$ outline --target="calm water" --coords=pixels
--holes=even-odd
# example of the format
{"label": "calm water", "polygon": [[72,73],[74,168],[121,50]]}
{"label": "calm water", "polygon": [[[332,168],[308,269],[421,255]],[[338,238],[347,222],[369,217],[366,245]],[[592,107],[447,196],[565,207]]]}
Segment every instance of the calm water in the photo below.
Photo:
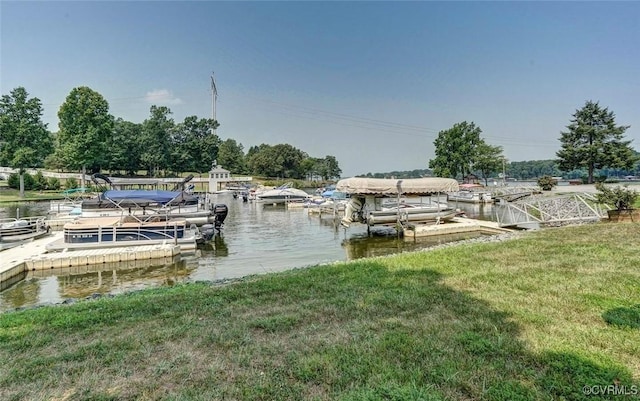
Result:
{"label": "calm water", "polygon": [[[351,227],[346,230],[332,219],[308,214],[306,209],[291,209],[251,202],[245,203],[228,195],[218,195],[217,203],[226,203],[230,210],[222,234],[209,246],[201,250],[195,255],[184,256],[164,263],[141,261],[106,266],[102,265],[27,273],[20,281],[0,293],[0,312],[20,307],[51,303],[58,303],[71,298],[83,298],[95,294],[120,293],[141,288],[202,280],[218,280],[281,271],[294,268],[373,256],[385,255],[421,249],[441,243],[471,237],[468,235],[420,239],[415,242],[397,238],[393,230],[374,229],[378,235],[367,236],[366,227]],[[0,209],[0,217],[44,215],[49,206],[47,201]],[[469,217],[493,220],[492,205],[479,206],[460,203],[456,206],[466,211]]]}

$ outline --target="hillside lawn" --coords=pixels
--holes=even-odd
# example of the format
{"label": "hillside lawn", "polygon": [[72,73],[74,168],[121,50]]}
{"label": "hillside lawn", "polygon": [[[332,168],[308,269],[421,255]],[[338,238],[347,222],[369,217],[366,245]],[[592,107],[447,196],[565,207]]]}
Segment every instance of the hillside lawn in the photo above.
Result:
{"label": "hillside lawn", "polygon": [[[551,400],[638,399],[631,394],[640,384],[640,223],[600,223],[525,233],[513,240],[459,246],[334,264],[246,278],[231,284],[192,283],[153,289],[62,306],[51,306],[0,314],[0,400],[516,400]],[[582,390],[610,386],[611,391],[625,391],[628,395],[588,395]]]}

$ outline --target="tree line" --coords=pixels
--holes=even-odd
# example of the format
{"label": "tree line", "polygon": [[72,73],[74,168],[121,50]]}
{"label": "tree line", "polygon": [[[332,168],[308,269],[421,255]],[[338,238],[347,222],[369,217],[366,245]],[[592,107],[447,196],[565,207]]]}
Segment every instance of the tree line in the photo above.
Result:
{"label": "tree line", "polygon": [[[505,168],[506,178],[521,180],[533,180],[544,176],[557,177],[562,177],[566,179],[582,179],[586,183],[588,180],[588,170],[584,168],[567,171],[561,171],[558,160],[550,159],[546,160],[514,161],[505,163]],[[358,174],[362,177],[373,178],[393,178],[397,179],[416,178],[434,176],[433,170],[429,169],[416,169],[414,170],[369,173]],[[639,160],[631,170],[615,168],[604,168],[597,170],[597,174],[594,180],[599,181],[609,178],[615,177],[636,176],[640,177],[640,152],[634,152],[636,159]],[[473,174],[480,176],[481,172],[472,170]],[[501,169],[493,173],[503,173]],[[501,179],[495,174],[491,178],[496,178]]]}
{"label": "tree line", "polygon": [[134,123],[110,115],[107,99],[87,86],[73,88],[58,111],[59,127],[58,132],[50,132],[42,121],[43,108],[40,99],[30,96],[24,87],[18,87],[0,99],[0,164],[21,170],[21,192],[24,169],[42,167],[59,170],[94,173],[107,171],[111,174],[134,175],[143,170],[147,176],[176,176],[186,172],[206,173],[215,161],[235,174],[248,174],[279,179],[331,179],[340,177],[342,172],[336,157],[328,155],[323,158],[312,157],[307,153],[288,144],[251,146],[245,155],[243,145],[230,138],[223,140],[214,133],[219,124],[217,120],[188,116],[181,122],[175,122],[170,109],[164,106],[150,106],[150,116],[141,123]]}
{"label": "tree line", "polygon": [[556,152],[557,160],[550,160],[510,163],[508,171],[506,160],[502,153],[502,147],[489,145],[481,136],[482,130],[473,123],[463,122],[455,124],[452,128],[440,131],[435,141],[435,158],[428,162],[435,176],[459,178],[475,172],[486,181],[491,175],[504,170],[508,175],[524,179],[538,177],[545,175],[556,176],[566,175],[570,178],[586,175],[586,183],[594,183],[598,175],[609,174],[613,172],[617,175],[629,174],[638,170],[639,154],[630,147],[631,141],[625,140],[624,133],[630,127],[616,125],[614,112],[600,106],[598,102],[587,101],[583,107],[574,113],[566,130],[561,132],[560,141],[560,150]]}

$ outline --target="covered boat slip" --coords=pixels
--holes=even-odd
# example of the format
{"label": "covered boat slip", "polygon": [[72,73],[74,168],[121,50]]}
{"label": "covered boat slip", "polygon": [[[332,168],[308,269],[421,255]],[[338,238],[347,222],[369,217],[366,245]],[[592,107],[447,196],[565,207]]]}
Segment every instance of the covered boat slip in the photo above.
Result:
{"label": "covered boat slip", "polygon": [[[412,179],[391,179],[357,178],[341,179],[336,185],[336,190],[348,194],[351,198],[345,209],[345,214],[341,221],[343,225],[348,227],[353,222],[365,223],[369,226],[380,225],[391,225],[413,223],[437,223],[455,217],[455,211],[451,208],[440,203],[439,199],[435,201],[413,203],[411,208],[401,204],[401,200],[408,196],[417,198],[436,195],[459,190],[459,185],[456,180],[436,177]],[[395,207],[384,207],[385,200],[395,200]]]}
{"label": "covered boat slip", "polygon": [[75,220],[64,225],[62,238],[47,245],[46,250],[53,251],[134,246],[160,244],[179,244],[184,249],[195,249],[195,243],[198,230],[188,226],[186,220],[172,220],[149,222],[141,222],[130,217],[126,218],[114,217],[99,217],[97,218],[86,218]]}
{"label": "covered boat slip", "polygon": [[342,192],[352,195],[376,195],[382,197],[391,197],[399,195],[418,196],[427,196],[439,193],[445,193],[459,191],[459,183],[454,179],[434,177],[407,179],[389,179],[367,178],[355,177],[341,180],[336,185],[336,191]]}

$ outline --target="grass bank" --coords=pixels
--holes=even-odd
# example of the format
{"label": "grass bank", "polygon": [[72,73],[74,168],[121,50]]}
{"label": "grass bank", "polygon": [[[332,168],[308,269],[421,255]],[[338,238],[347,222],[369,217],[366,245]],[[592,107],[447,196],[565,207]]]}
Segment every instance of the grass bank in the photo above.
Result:
{"label": "grass bank", "polygon": [[[618,391],[632,392],[640,382],[640,224],[602,224],[537,231],[511,241],[464,246],[337,264],[256,277],[225,286],[194,284],[144,291],[62,307],[47,307],[0,315],[0,399],[119,400],[553,400],[607,399],[585,394],[583,388],[592,393],[612,385]],[[611,400],[630,398],[610,395]]]}
{"label": "grass bank", "polygon": [[5,206],[8,204],[23,202],[33,201],[52,200],[64,199],[65,198],[61,193],[61,191],[25,191],[25,198],[20,198],[19,194],[19,190],[13,189],[6,187],[0,187],[0,205]]}

